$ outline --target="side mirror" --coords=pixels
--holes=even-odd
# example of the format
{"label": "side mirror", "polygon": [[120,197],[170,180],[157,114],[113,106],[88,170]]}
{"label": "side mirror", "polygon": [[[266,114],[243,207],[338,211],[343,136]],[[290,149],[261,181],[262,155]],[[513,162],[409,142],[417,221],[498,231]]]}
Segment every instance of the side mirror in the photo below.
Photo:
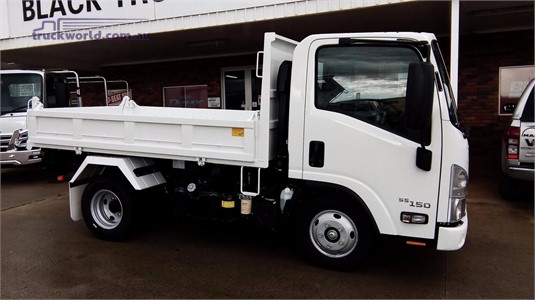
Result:
{"label": "side mirror", "polygon": [[416,63],[410,63],[407,82],[407,88],[405,104],[405,111],[407,126],[410,129],[421,130],[427,128],[430,122],[432,113],[434,90],[434,68],[432,64],[423,62]]}
{"label": "side mirror", "polygon": [[433,105],[434,91],[434,68],[432,64],[423,62],[418,62],[409,64],[409,69],[407,83],[407,88],[405,104],[405,113],[407,125],[409,129],[420,131],[420,139],[421,147],[417,148],[416,159],[416,164],[418,168],[427,171],[431,171],[432,159],[432,151],[425,149],[425,132],[429,127],[431,119]]}

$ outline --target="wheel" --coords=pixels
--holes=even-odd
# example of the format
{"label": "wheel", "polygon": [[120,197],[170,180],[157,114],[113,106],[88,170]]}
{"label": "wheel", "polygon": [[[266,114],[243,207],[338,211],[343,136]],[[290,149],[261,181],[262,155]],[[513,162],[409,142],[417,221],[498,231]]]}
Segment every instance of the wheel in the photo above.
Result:
{"label": "wheel", "polygon": [[87,186],[82,197],[82,212],[85,223],[92,233],[98,237],[107,240],[121,240],[129,236],[133,230],[134,220],[133,189],[126,183],[118,183],[110,178],[98,178]]}
{"label": "wheel", "polygon": [[311,262],[319,266],[331,269],[340,270],[346,270],[353,269],[361,263],[367,254],[372,242],[373,234],[368,218],[355,207],[347,203],[322,200],[303,205],[310,205],[303,212],[300,217],[297,226],[297,235],[301,249],[305,255]]}

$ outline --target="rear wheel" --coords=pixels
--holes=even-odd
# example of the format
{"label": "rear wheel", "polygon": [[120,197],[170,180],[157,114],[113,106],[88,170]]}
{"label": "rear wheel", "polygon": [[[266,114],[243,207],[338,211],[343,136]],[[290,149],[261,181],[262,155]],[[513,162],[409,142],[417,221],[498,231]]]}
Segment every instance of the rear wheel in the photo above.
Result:
{"label": "rear wheel", "polygon": [[301,248],[304,253],[313,263],[322,267],[339,270],[346,270],[354,268],[360,264],[366,256],[371,244],[373,233],[367,217],[355,207],[348,203],[323,200],[304,205],[310,205],[303,212],[300,217],[297,226],[297,233]]}
{"label": "rear wheel", "polygon": [[108,240],[120,240],[129,236],[133,230],[134,220],[133,189],[127,185],[129,183],[120,184],[108,178],[98,178],[87,186],[82,197],[82,211],[85,222],[87,226],[97,237]]}

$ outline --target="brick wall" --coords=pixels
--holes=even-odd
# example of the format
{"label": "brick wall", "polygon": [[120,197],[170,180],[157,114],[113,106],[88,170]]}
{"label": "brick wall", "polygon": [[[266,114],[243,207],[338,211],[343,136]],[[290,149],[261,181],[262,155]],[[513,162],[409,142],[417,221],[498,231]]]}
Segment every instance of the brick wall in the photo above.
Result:
{"label": "brick wall", "polygon": [[[100,106],[105,105],[106,97],[104,89],[104,84],[98,80],[94,80],[98,83],[84,83],[81,80],[80,87],[80,93],[82,98],[82,102],[83,106]],[[75,84],[70,84],[69,87],[72,91],[75,90],[76,86]]]}
{"label": "brick wall", "polygon": [[459,111],[463,118],[464,123],[471,128],[470,144],[472,156],[486,154],[493,156],[499,155],[502,135],[508,124],[510,117],[498,116],[499,86],[499,67],[511,66],[534,65],[534,34],[532,30],[526,31],[462,36],[460,40],[459,75]]}
{"label": "brick wall", "polygon": [[120,79],[127,80],[132,91],[132,98],[139,104],[153,106],[163,106],[163,95],[162,88],[170,86],[203,85],[208,85],[208,97],[221,97],[221,69],[231,67],[253,66],[256,62],[256,55],[245,55],[232,57],[200,59],[184,61],[173,61],[148,64],[108,67],[104,69],[105,77],[109,79]]}

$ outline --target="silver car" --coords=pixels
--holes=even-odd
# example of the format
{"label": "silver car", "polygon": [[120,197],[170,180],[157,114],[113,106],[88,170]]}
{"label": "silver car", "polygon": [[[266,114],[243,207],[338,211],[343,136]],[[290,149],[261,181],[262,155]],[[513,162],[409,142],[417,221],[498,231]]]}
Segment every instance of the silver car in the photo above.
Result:
{"label": "silver car", "polygon": [[501,161],[502,177],[500,188],[503,195],[507,197],[514,196],[519,181],[534,181],[535,136],[534,108],[535,80],[534,78],[527,86],[514,110],[511,122],[502,142],[502,157]]}

